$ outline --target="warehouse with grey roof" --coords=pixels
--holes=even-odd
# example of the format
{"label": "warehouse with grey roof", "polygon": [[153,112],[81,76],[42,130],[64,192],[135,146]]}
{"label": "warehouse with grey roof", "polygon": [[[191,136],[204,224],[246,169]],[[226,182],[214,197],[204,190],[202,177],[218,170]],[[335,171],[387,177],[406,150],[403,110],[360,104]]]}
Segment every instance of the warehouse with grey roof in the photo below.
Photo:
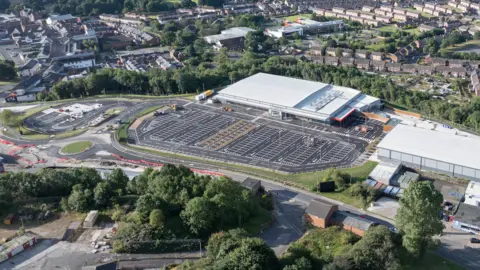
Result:
{"label": "warehouse with grey roof", "polygon": [[398,161],[407,166],[424,170],[433,171],[457,177],[476,180],[480,180],[480,161],[475,155],[480,149],[480,139],[462,136],[444,132],[426,129],[399,124],[378,144],[377,148],[378,158],[384,160]]}
{"label": "warehouse with grey roof", "polygon": [[221,102],[226,103],[234,103],[268,110],[270,116],[282,119],[296,117],[328,123],[336,121],[341,122],[351,114],[356,111],[367,111],[380,108],[382,104],[378,98],[366,95],[355,89],[288,77],[281,76],[263,73],[259,73],[239,81],[227,87],[219,92],[215,98]]}

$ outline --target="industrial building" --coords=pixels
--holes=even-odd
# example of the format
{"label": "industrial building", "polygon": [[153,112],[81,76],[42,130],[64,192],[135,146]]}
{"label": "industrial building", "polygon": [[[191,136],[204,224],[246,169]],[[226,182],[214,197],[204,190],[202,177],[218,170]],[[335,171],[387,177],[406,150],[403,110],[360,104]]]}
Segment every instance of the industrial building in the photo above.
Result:
{"label": "industrial building", "polygon": [[277,38],[290,36],[296,33],[301,36],[307,33],[314,34],[316,33],[331,32],[337,31],[342,28],[344,24],[342,20],[338,20],[323,22],[318,22],[313,20],[298,18],[295,23],[287,22],[284,23],[284,26],[280,27],[267,28],[265,32],[268,35]]}
{"label": "industrial building", "polygon": [[478,180],[480,179],[480,161],[472,154],[480,151],[480,140],[475,138],[460,136],[449,133],[425,129],[399,124],[378,144],[378,159],[385,160],[398,161],[407,166],[424,170],[433,171],[457,177]]}
{"label": "industrial building", "polygon": [[259,73],[234,83],[220,91],[214,98],[223,103],[231,103],[245,105],[268,110],[271,116],[279,119],[292,118],[301,118],[318,121],[325,123],[342,122],[355,111],[366,111],[380,108],[382,104],[378,98],[366,95],[355,89],[316,82],[263,73]]}
{"label": "industrial building", "polygon": [[228,29],[222,31],[221,34],[213,35],[204,37],[205,41],[210,44],[214,46],[215,49],[227,48],[228,49],[242,49],[244,46],[244,42],[246,35],[251,32],[256,30],[246,27],[236,27]]}

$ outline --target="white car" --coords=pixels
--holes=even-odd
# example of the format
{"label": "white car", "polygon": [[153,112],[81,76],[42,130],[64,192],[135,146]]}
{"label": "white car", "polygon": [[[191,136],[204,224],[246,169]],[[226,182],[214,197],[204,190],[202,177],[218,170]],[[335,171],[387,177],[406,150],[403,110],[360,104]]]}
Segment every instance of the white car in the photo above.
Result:
{"label": "white car", "polygon": [[98,250],[97,249],[93,249],[92,252],[94,254],[98,253]]}

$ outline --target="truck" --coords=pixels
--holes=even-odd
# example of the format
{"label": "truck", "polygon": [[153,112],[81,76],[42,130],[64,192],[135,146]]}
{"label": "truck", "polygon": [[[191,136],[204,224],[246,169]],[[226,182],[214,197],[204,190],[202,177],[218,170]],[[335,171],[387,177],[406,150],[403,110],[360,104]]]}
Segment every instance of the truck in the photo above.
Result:
{"label": "truck", "polygon": [[195,99],[198,101],[203,100],[214,94],[214,90],[208,90],[196,96]]}

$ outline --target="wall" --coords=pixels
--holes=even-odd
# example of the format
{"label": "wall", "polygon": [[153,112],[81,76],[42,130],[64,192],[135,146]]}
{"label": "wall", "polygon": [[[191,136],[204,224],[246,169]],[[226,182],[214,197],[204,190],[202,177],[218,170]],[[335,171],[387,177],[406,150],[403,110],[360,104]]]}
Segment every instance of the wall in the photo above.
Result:
{"label": "wall", "polygon": [[433,171],[461,178],[464,178],[476,180],[480,180],[480,170],[467,167],[459,165],[448,163],[440,161],[412,155],[405,153],[394,151],[387,149],[382,148],[378,148],[378,151],[377,151],[379,159],[384,160],[390,160],[399,161],[403,164],[409,167],[425,170]]}
{"label": "wall", "polygon": [[305,214],[305,216],[306,220],[310,222],[310,223],[316,227],[322,228],[326,228],[327,226],[325,220],[309,214]]}

